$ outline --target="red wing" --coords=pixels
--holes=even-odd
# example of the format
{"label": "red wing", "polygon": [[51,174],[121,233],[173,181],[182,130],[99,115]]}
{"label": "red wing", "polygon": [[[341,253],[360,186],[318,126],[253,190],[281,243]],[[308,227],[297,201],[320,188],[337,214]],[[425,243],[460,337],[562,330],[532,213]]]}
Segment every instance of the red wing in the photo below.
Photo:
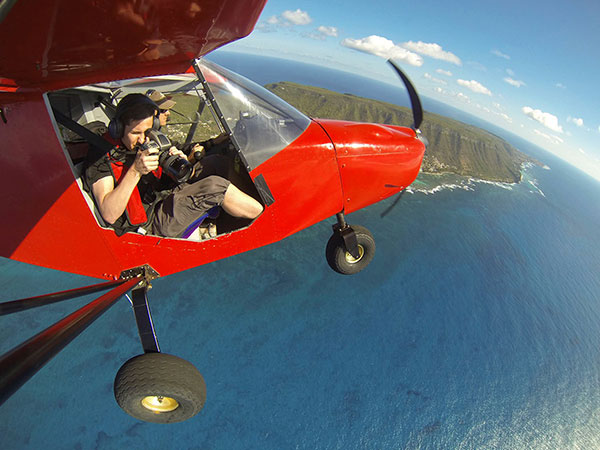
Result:
{"label": "red wing", "polygon": [[0,23],[0,79],[4,78],[2,85],[11,83],[23,87],[36,87],[45,91],[103,81],[186,71],[193,58],[204,55],[227,43],[248,35],[252,30],[265,4],[266,0],[58,0],[35,1],[17,1]]}

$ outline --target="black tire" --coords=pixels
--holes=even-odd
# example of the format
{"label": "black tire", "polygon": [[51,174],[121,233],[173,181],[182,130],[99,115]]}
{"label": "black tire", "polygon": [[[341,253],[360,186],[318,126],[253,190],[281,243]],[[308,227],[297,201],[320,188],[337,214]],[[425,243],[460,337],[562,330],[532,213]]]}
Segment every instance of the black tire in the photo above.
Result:
{"label": "black tire", "polygon": [[360,254],[359,258],[355,259],[346,249],[343,239],[339,233],[334,233],[329,240],[326,247],[326,258],[328,263],[333,270],[341,274],[348,275],[355,274],[362,270],[370,263],[374,256],[376,247],[374,239],[369,230],[364,227],[356,225],[350,225],[355,232]]}
{"label": "black tire", "polygon": [[206,386],[203,378],[199,371],[190,362],[175,356],[162,353],[148,353],[131,358],[120,368],[115,378],[114,387],[114,393],[116,401],[125,412],[138,420],[157,423],[172,423],[184,421],[196,415],[203,407],[206,397]]}

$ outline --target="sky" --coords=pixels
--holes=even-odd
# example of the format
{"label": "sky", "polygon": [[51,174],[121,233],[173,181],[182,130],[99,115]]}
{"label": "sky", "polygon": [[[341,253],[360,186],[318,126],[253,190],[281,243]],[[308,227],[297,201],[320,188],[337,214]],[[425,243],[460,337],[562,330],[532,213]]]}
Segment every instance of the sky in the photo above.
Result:
{"label": "sky", "polygon": [[596,0],[547,1],[533,0],[490,2],[485,0],[456,2],[423,0],[412,2],[384,0],[360,1],[271,0],[267,3],[255,29],[250,36],[228,46],[229,50],[294,59],[356,73],[393,84],[400,82],[385,61],[391,57],[404,69],[420,94],[470,113],[516,134],[551,152],[600,180],[600,95],[598,87],[600,68],[600,3]]}

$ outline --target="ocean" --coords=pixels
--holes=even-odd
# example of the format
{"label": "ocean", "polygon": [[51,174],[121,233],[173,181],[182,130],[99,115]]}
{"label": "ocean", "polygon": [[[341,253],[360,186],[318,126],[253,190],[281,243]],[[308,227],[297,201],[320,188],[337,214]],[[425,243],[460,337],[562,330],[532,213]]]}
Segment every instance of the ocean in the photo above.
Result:
{"label": "ocean", "polygon": [[[348,277],[331,272],[323,254],[334,218],[315,225],[273,245],[157,280],[148,295],[161,349],[191,361],[200,369],[208,385],[205,409],[189,421],[168,426],[139,422],[122,412],[113,398],[112,385],[116,371],[127,359],[142,352],[129,303],[122,299],[0,407],[0,446],[4,449],[112,449],[135,448],[233,449],[600,449],[600,244],[598,240],[600,183],[549,153],[509,134],[505,137],[512,144],[549,167],[526,166],[521,184],[488,183],[459,177],[421,177],[386,215],[394,197],[347,216],[349,222],[370,228],[378,245],[374,260],[362,273]],[[93,284],[96,280],[0,259],[1,301]],[[92,299],[88,297],[1,317],[0,352],[4,352]],[[344,76],[330,79],[328,70],[272,60],[250,61],[246,71],[227,65],[253,79],[251,72],[297,73],[296,81],[308,83],[301,75],[349,83],[341,91],[355,93],[369,83]]]}

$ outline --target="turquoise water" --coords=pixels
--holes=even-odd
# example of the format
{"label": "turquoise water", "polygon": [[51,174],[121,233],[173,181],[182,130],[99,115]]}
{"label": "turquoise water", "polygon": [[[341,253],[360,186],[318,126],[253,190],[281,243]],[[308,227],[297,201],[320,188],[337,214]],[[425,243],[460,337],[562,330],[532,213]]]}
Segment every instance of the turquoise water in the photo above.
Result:
{"label": "turquoise water", "polygon": [[[325,264],[324,251],[333,220],[322,222],[279,243],[156,281],[149,297],[162,350],[192,361],[205,376],[208,394],[205,408],[194,418],[181,424],[161,425],[138,422],[118,409],[111,390],[117,368],[141,349],[128,301],[120,301],[46,366],[0,408],[0,440],[2,449],[123,448],[275,449],[424,448],[600,448],[600,304],[599,183],[547,153],[516,139],[510,143],[548,164],[549,170],[534,166],[525,168],[523,182],[517,185],[498,185],[457,178],[421,178],[387,215],[380,217],[395,199],[389,199],[349,216],[349,221],[370,228],[378,245],[376,257],[366,271],[351,277],[337,275]],[[0,263],[1,301],[91,284],[96,281],[2,259]],[[84,298],[0,318],[0,353],[5,351],[91,299]]]}

